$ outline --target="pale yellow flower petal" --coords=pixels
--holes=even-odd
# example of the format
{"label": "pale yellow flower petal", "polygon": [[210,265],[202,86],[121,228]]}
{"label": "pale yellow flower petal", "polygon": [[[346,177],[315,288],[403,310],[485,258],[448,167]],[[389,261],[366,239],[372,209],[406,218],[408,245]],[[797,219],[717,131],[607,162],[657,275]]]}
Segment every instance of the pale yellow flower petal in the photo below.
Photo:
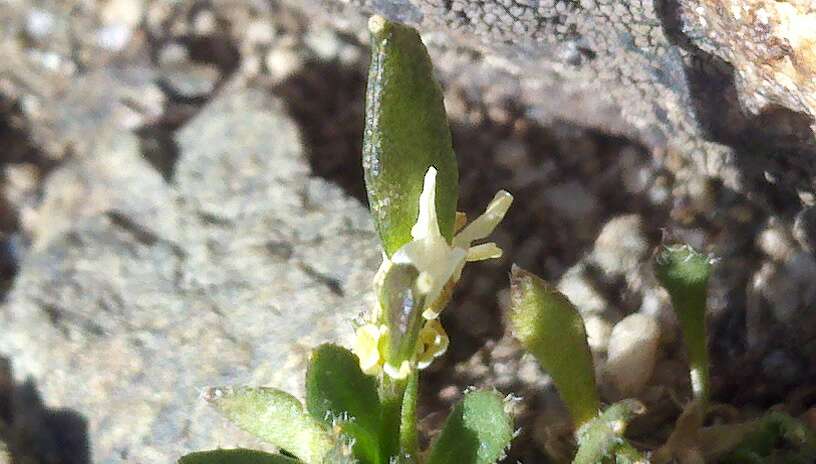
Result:
{"label": "pale yellow flower petal", "polygon": [[383,360],[380,348],[384,332],[383,328],[371,323],[358,327],[355,333],[355,339],[352,351],[358,356],[361,370],[368,375],[377,375],[382,367]]}
{"label": "pale yellow flower petal", "polygon": [[436,179],[437,171],[434,167],[430,167],[425,175],[423,189],[420,195],[419,202],[419,211],[417,220],[410,233],[414,239],[421,239],[427,237],[432,237],[441,236],[438,225],[435,202],[436,186]]}
{"label": "pale yellow flower petal", "polygon": [[449,338],[440,322],[436,320],[432,320],[427,322],[420,332],[419,337],[419,350],[417,364],[418,369],[423,369],[432,363],[433,359],[442,355],[446,352],[449,345]]}
{"label": "pale yellow flower petal", "polygon": [[490,259],[496,259],[501,257],[503,252],[494,242],[487,243],[475,246],[469,248],[466,260],[469,262],[480,261]]}
{"label": "pale yellow flower petal", "polygon": [[474,241],[486,238],[502,220],[512,203],[513,199],[511,194],[501,189],[494,197],[486,209],[485,212],[464,228],[460,233],[456,235],[453,241],[453,245],[462,248],[468,248]]}
{"label": "pale yellow flower petal", "polygon": [[399,368],[397,368],[388,363],[384,363],[383,369],[386,374],[393,379],[398,380],[402,380],[406,379],[411,372],[411,365],[409,361],[405,360],[401,364]]}

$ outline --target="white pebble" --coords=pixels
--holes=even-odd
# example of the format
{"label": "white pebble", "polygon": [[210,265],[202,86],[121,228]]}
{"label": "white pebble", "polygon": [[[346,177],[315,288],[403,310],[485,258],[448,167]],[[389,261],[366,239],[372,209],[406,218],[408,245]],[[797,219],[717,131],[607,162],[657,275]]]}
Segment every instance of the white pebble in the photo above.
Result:
{"label": "white pebble", "polygon": [[584,322],[587,335],[587,340],[590,347],[593,351],[606,351],[608,346],[612,328],[609,322],[602,318],[594,315],[588,317]]}
{"label": "white pebble", "polygon": [[265,61],[266,66],[270,74],[274,81],[278,82],[286,79],[292,75],[302,67],[303,63],[301,57],[292,49],[280,47],[272,49],[267,55]]}
{"label": "white pebble", "polygon": [[607,307],[607,303],[603,296],[596,290],[585,274],[583,267],[579,264],[569,269],[561,278],[557,286],[558,290],[564,294],[576,307],[581,314],[596,314],[604,312]]}
{"label": "white pebble", "polygon": [[55,22],[54,16],[50,13],[43,10],[35,9],[31,11],[26,19],[26,32],[34,38],[41,39],[50,35],[53,29]]}
{"label": "white pebble", "polygon": [[642,231],[642,225],[640,217],[636,215],[624,215],[613,218],[604,225],[594,244],[593,256],[598,265],[608,274],[614,275],[634,272],[647,253],[647,243]]}
{"label": "white pebble", "polygon": [[144,10],[144,6],[142,0],[111,0],[102,8],[101,15],[102,20],[105,24],[112,25],[116,24],[133,28],[137,26],[141,21]]}
{"label": "white pebble", "polygon": [[641,392],[651,377],[654,369],[660,337],[660,329],[654,318],[639,313],[635,313],[625,318],[615,325],[611,334],[608,347],[608,358],[606,366],[606,379],[611,382],[623,397],[632,397]]}

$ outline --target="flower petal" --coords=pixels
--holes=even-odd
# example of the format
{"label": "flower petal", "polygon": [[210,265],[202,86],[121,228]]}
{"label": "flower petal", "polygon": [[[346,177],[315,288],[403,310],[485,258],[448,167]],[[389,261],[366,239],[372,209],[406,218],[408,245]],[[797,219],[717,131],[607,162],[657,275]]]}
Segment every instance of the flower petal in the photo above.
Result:
{"label": "flower petal", "polygon": [[469,248],[470,244],[475,241],[486,238],[502,220],[513,201],[512,195],[504,190],[500,190],[494,197],[486,209],[485,212],[468,225],[458,234],[453,238],[453,245],[462,248]]}
{"label": "flower petal", "polygon": [[496,244],[492,242],[477,245],[469,248],[466,260],[469,262],[500,258],[503,252]]}
{"label": "flower petal", "polygon": [[449,345],[449,337],[440,323],[436,320],[432,320],[427,322],[420,332],[419,339],[421,351],[419,352],[417,360],[417,368],[422,369],[430,365],[434,358],[441,356],[446,352]]}
{"label": "flower petal", "polygon": [[456,248],[450,248],[441,236],[437,238],[429,238],[411,241],[392,255],[392,262],[396,264],[411,264],[417,268],[430,285],[426,285],[427,290],[426,299],[427,306],[434,303],[441,293],[443,288],[451,278],[458,279],[458,271],[464,265],[467,253],[464,249]]}
{"label": "flower petal", "polygon": [[423,189],[419,199],[419,211],[416,223],[411,230],[412,237],[417,240],[427,237],[432,237],[441,236],[438,224],[436,209],[436,180],[437,170],[432,166],[428,168],[425,175]]}
{"label": "flower petal", "polygon": [[406,360],[401,363],[401,365],[397,368],[386,362],[383,367],[384,372],[390,377],[397,380],[402,380],[406,379],[411,372],[411,365],[409,361]]}
{"label": "flower petal", "polygon": [[361,370],[368,375],[375,375],[379,372],[382,362],[382,358],[380,348],[383,332],[379,326],[370,323],[361,326],[356,330],[353,351],[359,359]]}

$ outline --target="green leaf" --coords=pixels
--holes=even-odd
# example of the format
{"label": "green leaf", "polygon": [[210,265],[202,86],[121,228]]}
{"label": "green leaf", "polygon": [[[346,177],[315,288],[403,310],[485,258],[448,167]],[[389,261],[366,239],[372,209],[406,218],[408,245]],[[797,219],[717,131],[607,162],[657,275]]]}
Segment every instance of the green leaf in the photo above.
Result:
{"label": "green leaf", "polygon": [[582,318],[576,309],[566,297],[540,278],[514,265],[511,274],[511,308],[509,319],[515,336],[527,350],[533,354],[542,366],[551,376],[577,427],[596,417],[601,407],[596,387],[593,363]]}
{"label": "green leaf", "polygon": [[608,408],[600,415],[584,424],[576,433],[579,447],[572,464],[597,464],[613,458],[619,462],[646,462],[623,437],[626,426],[633,417],[645,412],[645,407],[638,401],[629,399],[614,404]]}
{"label": "green leaf", "polygon": [[270,388],[230,387],[209,388],[202,396],[224,415],[242,429],[286,451],[302,460],[307,464],[316,464],[321,462],[323,458],[334,446],[333,440],[323,424],[310,416],[296,398],[282,391]]}
{"label": "green leaf", "polygon": [[345,348],[329,344],[325,344],[318,347],[312,354],[306,377],[306,406],[312,417],[330,426],[338,423],[344,432],[355,439],[354,451],[356,456],[365,463],[379,463],[379,446],[378,439],[381,409],[375,379],[366,375],[360,370],[358,358]]}
{"label": "green leaf", "polygon": [[709,380],[709,362],[706,339],[705,318],[708,282],[711,272],[711,260],[687,245],[662,246],[655,254],[654,267],[656,275],[661,284],[669,293],[674,311],[678,316],[689,358],[691,380],[694,396],[704,401],[708,400]]}
{"label": "green leaf", "polygon": [[411,240],[410,232],[418,216],[418,203],[426,171],[433,165],[437,170],[436,208],[441,233],[450,241],[452,237],[458,194],[458,171],[441,90],[434,77],[431,61],[418,33],[413,28],[390,22],[379,16],[373,16],[369,22],[372,49],[366,98],[366,122],[363,145],[363,164],[369,203],[385,252],[389,256]]}
{"label": "green leaf", "polygon": [[191,453],[179,459],[178,464],[296,464],[301,462],[298,460],[280,455],[267,453],[260,451],[244,449],[221,449],[215,450]]}
{"label": "green leaf", "polygon": [[437,439],[431,449],[427,464],[491,464],[503,457],[505,448],[510,444],[513,436],[512,419],[505,411],[503,398],[497,392],[479,391],[465,394],[463,400],[454,407]]}

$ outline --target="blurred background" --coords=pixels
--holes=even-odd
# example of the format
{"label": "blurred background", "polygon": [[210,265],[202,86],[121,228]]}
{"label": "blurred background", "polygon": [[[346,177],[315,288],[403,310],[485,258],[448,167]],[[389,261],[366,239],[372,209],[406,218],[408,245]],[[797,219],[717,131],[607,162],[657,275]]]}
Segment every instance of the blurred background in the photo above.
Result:
{"label": "blurred background", "polygon": [[505,251],[503,259],[469,266],[443,321],[453,341],[449,353],[425,373],[421,393],[422,428],[431,437],[466,386],[492,387],[521,397],[516,409],[520,434],[505,462],[538,462],[563,450],[569,423],[548,378],[506,333],[503,318],[510,265],[514,262],[557,284],[583,312],[605,402],[637,395],[651,412],[632,426],[633,438],[646,447],[662,442],[689,391],[687,372],[677,324],[648,264],[653,249],[665,239],[686,241],[717,259],[709,304],[715,399],[735,406],[740,418],[774,405],[816,423],[816,182],[815,12],[809,2],[736,2],[731,10],[714,10],[706,1],[642,2],[363,0],[0,0],[0,463],[174,462],[182,453],[219,446],[263,446],[227,424],[197,398],[202,386],[230,384],[271,385],[302,392],[302,367],[310,348],[324,341],[348,342],[353,319],[371,304],[370,281],[381,257],[366,207],[360,159],[368,50],[365,18],[374,11],[420,28],[443,83],[461,175],[460,211],[477,216],[499,188],[513,192],[516,202],[494,237]]}

